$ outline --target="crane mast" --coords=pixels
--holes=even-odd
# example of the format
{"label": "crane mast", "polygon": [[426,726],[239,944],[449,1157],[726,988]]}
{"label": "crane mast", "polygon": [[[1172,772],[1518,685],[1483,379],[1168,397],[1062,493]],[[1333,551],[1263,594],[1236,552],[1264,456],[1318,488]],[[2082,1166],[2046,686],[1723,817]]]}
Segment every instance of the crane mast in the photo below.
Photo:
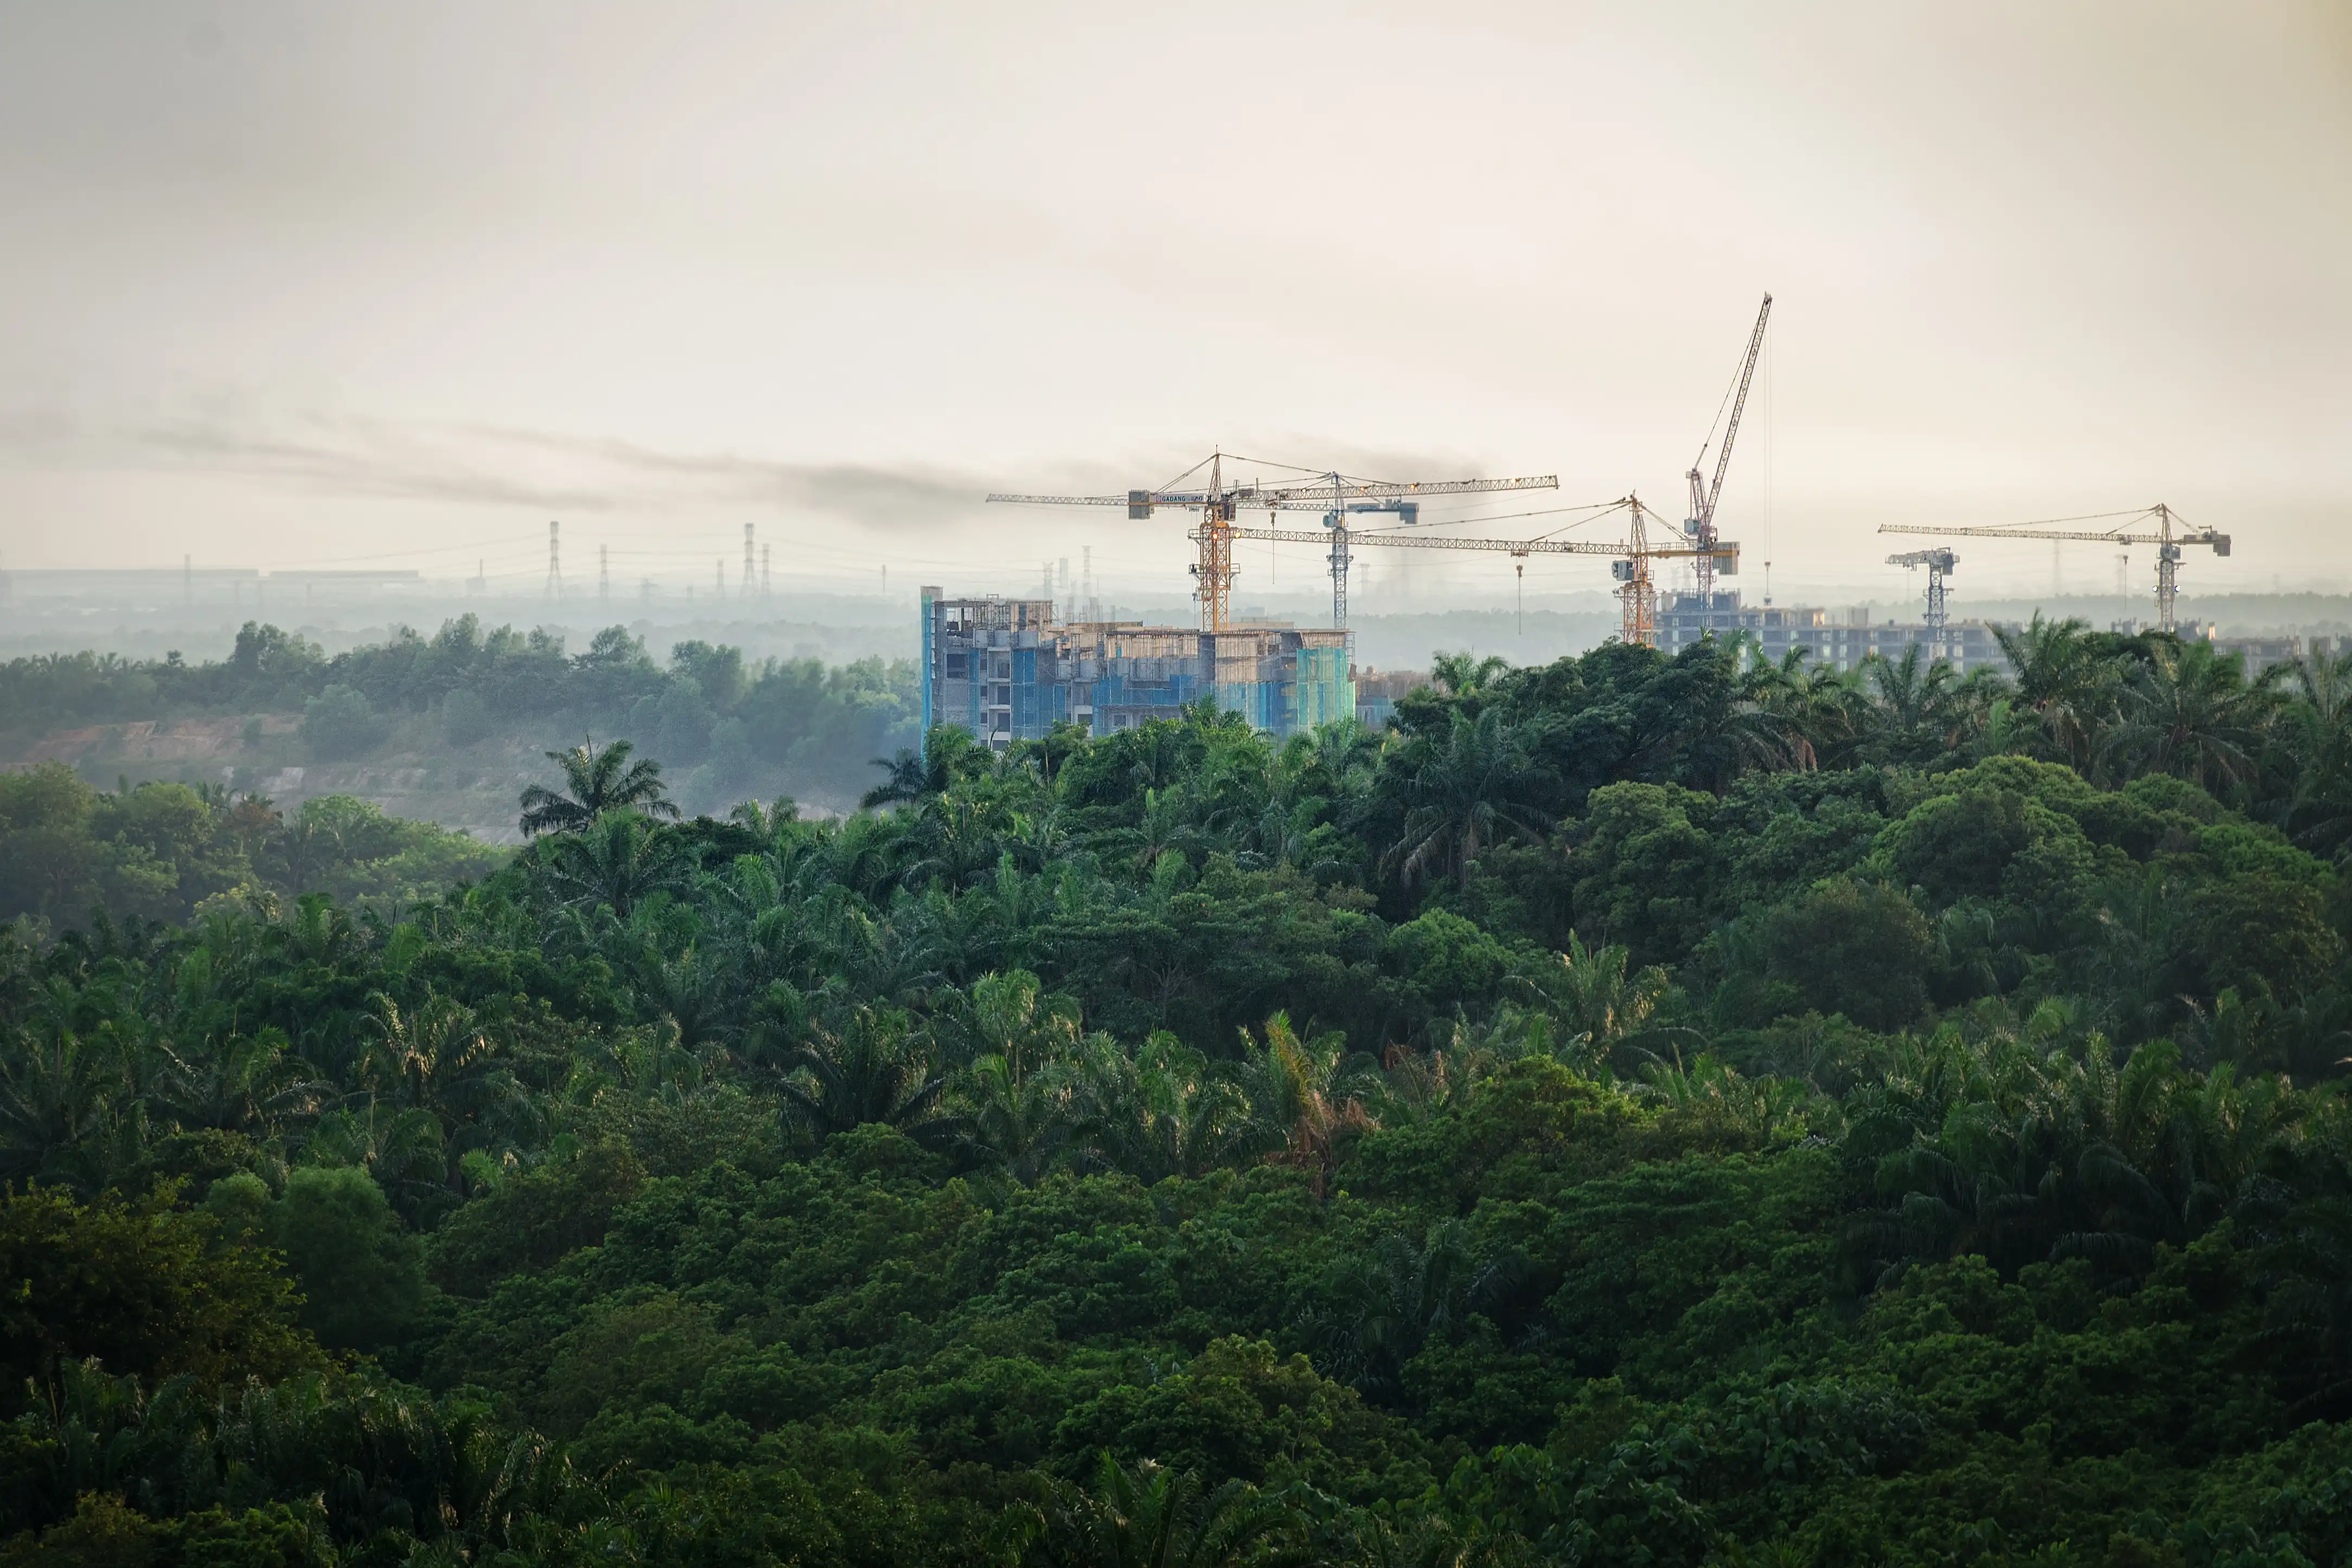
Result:
{"label": "crane mast", "polygon": [[[2152,544],[2158,547],[2156,597],[2158,630],[2169,633],[2176,630],[2177,573],[2182,546],[2196,545],[2212,549],[2217,557],[2227,558],[2231,552],[2231,536],[2208,528],[2191,528],[2171,507],[2160,502],[2112,528],[2098,530],[2056,530],[2032,525],[1939,528],[1914,525],[1881,524],[1880,533],[1937,535],[2038,540],[2068,540],[2128,544]],[[2130,531],[2130,522],[2153,518],[2154,530]]]}
{"label": "crane mast", "polygon": [[1887,558],[1888,564],[1910,569],[1924,566],[1928,572],[1923,625],[1934,656],[1941,657],[1947,622],[1947,578],[1957,570],[1957,555],[1947,547],[1896,553]]}
{"label": "crane mast", "polygon": [[1703,484],[1704,446],[1686,476],[1690,488],[1690,513],[1683,529],[1701,552],[1696,559],[1696,588],[1702,609],[1714,609],[1714,569],[1711,549],[1716,541],[1715,516],[1746,401],[1760,353],[1772,301],[1769,293],[1765,294],[1740,368],[1711,484]]}
{"label": "crane mast", "polygon": [[1198,508],[1201,521],[1192,535],[1199,551],[1192,570],[1203,630],[1223,631],[1228,627],[1232,587],[1235,577],[1233,546],[1237,538],[1262,537],[1236,528],[1236,516],[1243,507],[1320,511],[1339,520],[1328,529],[1335,589],[1335,617],[1344,625],[1346,608],[1345,576],[1350,554],[1344,517],[1350,502],[1394,501],[1406,497],[1557,488],[1556,476],[1424,482],[1380,481],[1331,473],[1283,485],[1228,485],[1223,474],[1223,454],[1218,450],[1206,461],[1207,483],[1199,489],[1132,490],[1118,496],[1057,496],[996,493],[986,497],[989,502],[1034,505],[1125,506],[1130,519],[1149,519],[1159,507]]}
{"label": "crane mast", "polygon": [[[1652,549],[1647,543],[1647,508],[1633,495],[1617,503],[1628,512],[1629,537],[1620,541],[1375,534],[1353,538],[1355,547],[1503,553],[1520,562],[1534,555],[1611,556],[1622,611],[1622,641],[1655,646],[1655,590],[1648,563],[1662,559],[1706,559],[1710,565],[1727,572],[1737,570],[1739,549],[1738,542],[1719,539],[1711,547],[1684,546]],[[1259,541],[1312,543],[1326,537],[1305,529],[1234,528],[1234,538]],[[1407,511],[1414,503],[1357,503],[1350,511]]]}
{"label": "crane mast", "polygon": [[[1636,497],[1631,501],[1626,558],[1612,563],[1612,570],[1619,579],[1622,616],[1621,641],[1627,645],[1656,647],[1655,592],[1649,564],[1654,553],[1648,547],[1644,512]],[[1703,568],[1706,580],[1712,581],[1713,566],[1711,558]]]}

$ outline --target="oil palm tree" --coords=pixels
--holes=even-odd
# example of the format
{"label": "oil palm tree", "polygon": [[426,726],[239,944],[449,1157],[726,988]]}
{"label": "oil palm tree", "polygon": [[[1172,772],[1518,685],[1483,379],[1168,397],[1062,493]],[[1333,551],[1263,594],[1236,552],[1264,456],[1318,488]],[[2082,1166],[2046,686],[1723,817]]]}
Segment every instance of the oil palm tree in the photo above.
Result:
{"label": "oil palm tree", "polygon": [[1164,860],[1185,858],[1185,852],[1199,843],[1202,833],[1192,819],[1192,805],[1188,793],[1181,789],[1149,789],[1144,792],[1142,820],[1128,835],[1135,846],[1130,858],[1135,868],[1147,873],[1156,873]]}
{"label": "oil palm tree", "polygon": [[1549,999],[1564,1013],[1570,1028],[1581,1033],[1603,1052],[1622,1041],[1646,1030],[1669,988],[1666,973],[1654,966],[1629,975],[1630,949],[1622,944],[1590,947],[1572,931],[1568,950],[1561,955],[1561,967],[1540,984]]}
{"label": "oil palm tree", "polygon": [[1051,1510],[1037,1517],[1035,1531],[1044,1561],[1056,1568],[1293,1568],[1311,1561],[1305,1521],[1296,1512],[1236,1479],[1205,1491],[1197,1477],[1146,1460],[1126,1468],[1106,1450],[1099,1460],[1091,1488],[1059,1487]]}
{"label": "oil palm tree", "polygon": [[159,1108],[182,1128],[215,1128],[248,1134],[264,1143],[275,1143],[293,1123],[315,1113],[334,1085],[309,1074],[303,1062],[289,1054],[289,1043],[282,1030],[271,1026],[251,1035],[236,1035],[225,1041],[205,1040],[200,1047],[184,1051],[166,1043],[159,1047],[167,1058],[156,1087]]}
{"label": "oil palm tree", "polygon": [[2294,759],[2294,782],[2275,816],[2299,842],[2317,852],[2333,854],[2340,864],[2352,854],[2352,649],[2331,656],[2318,655],[2293,665],[2294,700],[2286,709],[2284,740]]}
{"label": "oil palm tree", "polygon": [[2255,753],[2273,702],[2268,685],[2244,681],[2241,661],[2217,653],[2209,643],[2198,641],[2160,643],[2122,689],[2118,716],[2098,737],[2098,756],[2112,766],[2133,773],[2165,773],[2185,778],[2217,794],[2251,777],[2256,768]]}
{"label": "oil palm tree", "polygon": [[61,1182],[89,1193],[105,1185],[100,1151],[118,1141],[127,1118],[139,1121],[142,1109],[120,1051],[108,1040],[87,1037],[52,1019],[45,1027],[25,1030],[0,1060],[0,1176],[9,1180]]}
{"label": "oil palm tree", "polygon": [[1037,1071],[1020,1072],[1005,1056],[989,1052],[977,1058],[964,1073],[960,1094],[966,1124],[962,1140],[978,1160],[1027,1184],[1041,1178],[1061,1152],[1073,1120],[1072,1075],[1064,1064],[1051,1063]]}
{"label": "oil palm tree", "polygon": [[2100,651],[2087,623],[2076,618],[2049,622],[2037,612],[2029,625],[2015,630],[1995,626],[1994,633],[2011,667],[2018,703],[2036,716],[2051,751],[2079,771],[2088,770],[2100,726],[2113,708],[2122,673],[2118,660]]}
{"label": "oil palm tree", "polygon": [[1812,650],[1801,646],[1790,649],[1776,664],[1759,659],[1745,678],[1745,699],[1778,723],[1781,760],[1796,769],[1848,768],[1866,727],[1869,705],[1859,685],[1860,674],[1848,675],[1827,664],[1806,665]]}
{"label": "oil palm tree", "polygon": [[557,839],[545,863],[548,882],[566,902],[592,908],[598,905],[610,906],[616,919],[626,924],[638,903],[654,893],[680,886],[686,876],[685,860],[673,835],[635,810],[616,810],[593,819],[578,831]]}
{"label": "oil palm tree", "polygon": [[578,832],[608,812],[631,809],[645,816],[677,819],[683,814],[667,797],[659,763],[648,758],[629,762],[635,747],[629,740],[617,740],[599,749],[590,737],[579,747],[545,753],[564,773],[566,792],[560,793],[534,784],[522,790],[520,828],[528,837],[545,832]]}
{"label": "oil palm tree", "polygon": [[1073,1129],[1091,1166],[1125,1172],[1150,1185],[1171,1176],[1195,1177],[1241,1156],[1251,1140],[1250,1104],[1239,1083],[1212,1070],[1202,1054],[1161,1033],[1131,1054],[1104,1035],[1089,1036],[1071,1061],[1075,1095]]}
{"label": "oil palm tree", "polygon": [[814,1040],[784,1050],[775,1059],[782,1074],[775,1086],[792,1113],[821,1138],[870,1123],[889,1125],[920,1142],[938,1144],[950,1138],[959,1128],[941,1105],[950,1077],[936,1071],[928,1042],[917,1037],[905,1013],[860,1005],[839,1030],[819,1030]]}
{"label": "oil palm tree", "polygon": [[1378,1125],[1348,1067],[1345,1036],[1334,1034],[1309,1040],[1298,1040],[1286,1014],[1276,1013],[1267,1020],[1265,1047],[1261,1053],[1244,1031],[1244,1046],[1253,1053],[1245,1070],[1245,1083],[1261,1135],[1276,1145],[1266,1156],[1269,1163],[1291,1165],[1308,1173],[1311,1192],[1320,1199],[1348,1144]]}
{"label": "oil palm tree", "polygon": [[1547,775],[1531,755],[1522,736],[1494,708],[1474,718],[1457,709],[1444,737],[1428,737],[1411,764],[1403,791],[1407,810],[1402,832],[1387,852],[1386,863],[1408,886],[1439,874],[1454,874],[1465,887],[1479,854],[1497,841],[1538,839],[1550,819],[1533,802]]}
{"label": "oil palm tree", "polygon": [[1898,766],[1927,767],[1944,758],[1956,748],[1965,726],[1966,711],[1956,695],[1954,667],[1948,661],[1928,659],[1924,645],[1915,643],[1897,660],[1874,654],[1864,665],[1874,701],[1875,748]]}
{"label": "oil palm tree", "polygon": [[287,891],[298,896],[312,892],[328,871],[345,858],[346,848],[341,830],[335,824],[306,811],[280,828],[268,840],[274,862],[282,873]]}
{"label": "oil palm tree", "polygon": [[359,1063],[366,1099],[381,1097],[394,1105],[427,1109],[446,1125],[462,1119],[478,1105],[487,1079],[494,1073],[494,1050],[472,1010],[453,999],[428,992],[421,1002],[404,1010],[388,995],[378,991],[371,998],[370,1038]]}
{"label": "oil palm tree", "polygon": [[1484,695],[1500,676],[1511,669],[1510,662],[1497,655],[1490,655],[1482,660],[1471,653],[1440,653],[1433,657],[1432,680],[1453,696],[1467,698]]}
{"label": "oil palm tree", "polygon": [[955,783],[986,771],[992,760],[987,750],[966,729],[940,724],[926,734],[919,748],[903,748],[889,758],[874,758],[871,765],[887,770],[885,781],[866,792],[859,802],[862,810],[918,801],[947,792]]}

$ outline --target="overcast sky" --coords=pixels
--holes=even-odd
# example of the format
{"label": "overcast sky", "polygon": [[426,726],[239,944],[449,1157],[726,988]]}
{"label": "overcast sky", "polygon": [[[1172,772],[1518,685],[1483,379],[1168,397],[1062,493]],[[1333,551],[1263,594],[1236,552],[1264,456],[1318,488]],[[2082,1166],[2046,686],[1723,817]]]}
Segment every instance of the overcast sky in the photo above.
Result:
{"label": "overcast sky", "polygon": [[[2352,586],[2352,14],[2348,0],[2014,5],[1152,5],[93,4],[0,0],[0,565],[415,565],[434,572],[541,569],[548,519],[562,518],[575,574],[604,542],[625,574],[708,572],[752,521],[792,580],[1017,590],[1087,545],[1108,585],[1181,582],[1181,520],[983,507],[987,489],[1117,489],[1161,483],[1209,450],[1402,478],[1558,473],[1561,505],[1640,492],[1671,514],[1766,289],[1771,348],[1721,507],[1756,590],[1769,535],[1777,598],[1900,584],[1878,522],[2001,523],[2167,502],[2236,536],[2235,556],[2185,566],[2188,587]],[[1962,552],[1967,588],[2047,589],[2049,548],[1979,542]],[[2084,544],[2065,557],[2070,587],[2113,587],[2116,551]],[[1605,588],[1603,560],[1534,567],[1530,586]],[[1474,561],[1447,580],[1467,601],[1500,597],[1505,568]]]}

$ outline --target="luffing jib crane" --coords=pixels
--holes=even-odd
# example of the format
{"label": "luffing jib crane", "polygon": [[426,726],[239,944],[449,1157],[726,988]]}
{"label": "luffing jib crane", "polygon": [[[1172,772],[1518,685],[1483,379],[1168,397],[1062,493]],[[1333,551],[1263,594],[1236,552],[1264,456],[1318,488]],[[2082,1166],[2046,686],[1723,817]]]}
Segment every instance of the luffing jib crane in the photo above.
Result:
{"label": "luffing jib crane", "polygon": [[1702,608],[1713,610],[1714,571],[1712,548],[1717,542],[1715,517],[1732,451],[1763,342],[1772,300],[1769,292],[1763,298],[1729,402],[1729,417],[1724,427],[1711,484],[1705,483],[1701,465],[1715,434],[1712,430],[1686,476],[1690,488],[1690,512],[1683,529],[1699,553],[1696,559],[1697,592]]}
{"label": "luffing jib crane", "polygon": [[1938,547],[1889,555],[1887,564],[1907,568],[1926,567],[1928,574],[1923,623],[1931,644],[1940,643],[1947,623],[1946,602],[1946,579],[1957,569],[1957,555],[1948,548]]}
{"label": "luffing jib crane", "polygon": [[1160,507],[1199,510],[1201,521],[1192,536],[1199,549],[1193,571],[1203,630],[1226,630],[1234,573],[1232,545],[1238,537],[1268,538],[1268,532],[1245,533],[1235,526],[1239,511],[1248,509],[1318,511],[1327,515],[1326,534],[1301,534],[1305,539],[1330,543],[1336,614],[1344,625],[1346,602],[1345,580],[1349,555],[1345,517],[1349,503],[1434,496],[1557,488],[1556,476],[1427,482],[1380,481],[1332,473],[1276,485],[1227,485],[1223,476],[1223,455],[1218,451],[1207,461],[1208,481],[1203,488],[1133,489],[1121,496],[1057,496],[992,494],[986,499],[998,503],[1088,506],[1126,506],[1130,519],[1148,519]]}
{"label": "luffing jib crane", "polygon": [[[2105,514],[2124,518],[2110,528],[2100,530],[2066,530],[2040,526],[1934,528],[1912,525],[1881,525],[1880,533],[1945,535],[2035,540],[2073,540],[2158,546],[2156,597],[2159,630],[2168,633],[2176,630],[2177,571],[2183,546],[2205,546],[2224,559],[2231,554],[2231,536],[2208,528],[2191,528],[2168,506],[2158,504],[2141,511],[2126,514]],[[2154,518],[2154,530],[2130,531],[2133,524]],[[2091,521],[2098,518],[2054,518],[2058,522]]]}

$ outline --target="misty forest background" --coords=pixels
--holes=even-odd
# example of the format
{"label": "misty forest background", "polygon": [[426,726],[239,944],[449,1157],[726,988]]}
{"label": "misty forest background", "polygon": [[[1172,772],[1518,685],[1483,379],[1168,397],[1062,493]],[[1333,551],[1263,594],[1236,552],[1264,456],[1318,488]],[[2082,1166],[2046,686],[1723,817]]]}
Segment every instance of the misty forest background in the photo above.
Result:
{"label": "misty forest background", "polygon": [[105,783],[120,775],[276,795],[360,794],[408,816],[512,839],[516,791],[543,768],[545,748],[625,737],[665,759],[676,798],[697,811],[791,792],[816,810],[850,810],[872,779],[868,760],[915,742],[921,700],[911,663],[869,658],[833,666],[815,657],[746,660],[738,648],[691,639],[675,643],[660,662],[624,627],[608,627],[572,652],[559,632],[485,626],[467,613],[426,636],[402,627],[384,640],[331,655],[299,634],[248,621],[226,659],[190,663],[174,654],[143,660],[89,652],[19,656],[0,665],[0,757],[23,763],[61,759]]}
{"label": "misty forest background", "polygon": [[[994,757],[954,730],[915,736],[904,667],[761,662],[690,642],[659,663],[618,628],[582,650],[465,622],[332,657],[258,624],[218,664],[42,656],[0,669],[0,730],[23,748],[66,731],[192,717],[229,724],[257,760],[107,789],[55,757],[0,775],[1,1563],[1772,1563],[2312,1564],[2352,1562],[2352,656],[2247,674],[2208,644],[2040,621],[2008,637],[2012,675],[1958,678],[1913,658],[1842,676],[1712,642],[1674,656],[1613,644],[1531,668],[1447,656],[1382,734],[1345,723],[1278,746],[1206,708],[1100,741],[1066,731]],[[280,810],[236,771],[403,750],[499,758],[521,847],[506,850],[330,792]]]}

